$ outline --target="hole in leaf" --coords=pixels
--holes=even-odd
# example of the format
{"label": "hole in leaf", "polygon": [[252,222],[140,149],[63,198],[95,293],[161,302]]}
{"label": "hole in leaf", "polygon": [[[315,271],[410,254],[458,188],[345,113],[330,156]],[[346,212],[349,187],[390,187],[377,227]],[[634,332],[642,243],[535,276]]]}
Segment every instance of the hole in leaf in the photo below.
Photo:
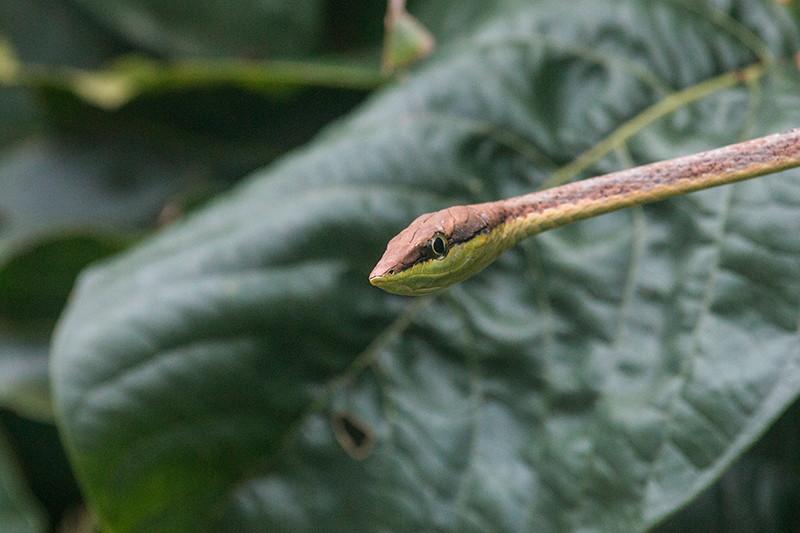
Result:
{"label": "hole in leaf", "polygon": [[374,438],[370,429],[366,426],[356,420],[347,413],[340,412],[333,415],[331,422],[334,435],[336,439],[348,455],[358,460],[362,460],[369,456],[374,443]]}

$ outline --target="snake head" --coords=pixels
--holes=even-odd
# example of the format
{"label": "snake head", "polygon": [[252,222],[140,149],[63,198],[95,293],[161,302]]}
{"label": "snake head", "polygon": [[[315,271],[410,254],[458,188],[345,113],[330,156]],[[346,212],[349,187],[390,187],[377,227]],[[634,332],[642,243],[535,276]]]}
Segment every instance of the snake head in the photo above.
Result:
{"label": "snake head", "polygon": [[499,252],[493,253],[502,243],[492,243],[501,227],[504,213],[495,203],[487,203],[468,206],[458,206],[420,216],[388,243],[386,251],[369,276],[370,283],[390,293],[405,295],[422,295],[450,285],[473,275],[492,261],[509,246],[504,246]]}

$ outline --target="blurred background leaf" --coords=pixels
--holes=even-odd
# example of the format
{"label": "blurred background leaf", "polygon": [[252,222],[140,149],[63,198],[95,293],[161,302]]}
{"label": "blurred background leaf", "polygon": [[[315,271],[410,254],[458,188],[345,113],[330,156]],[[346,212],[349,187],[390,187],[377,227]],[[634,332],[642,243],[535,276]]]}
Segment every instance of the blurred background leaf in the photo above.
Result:
{"label": "blurred background leaf", "polygon": [[291,2],[276,0],[242,0],[233,5],[221,0],[207,0],[198,3],[167,0],[119,0],[112,2],[97,0],[75,0],[77,4],[114,31],[144,49],[169,56],[305,57],[320,53],[324,48],[326,2],[322,0],[302,0]]}
{"label": "blurred background leaf", "polygon": [[37,501],[33,498],[29,488],[4,434],[0,431],[0,527],[4,532],[13,533],[44,533],[47,529],[47,524],[44,514]]}

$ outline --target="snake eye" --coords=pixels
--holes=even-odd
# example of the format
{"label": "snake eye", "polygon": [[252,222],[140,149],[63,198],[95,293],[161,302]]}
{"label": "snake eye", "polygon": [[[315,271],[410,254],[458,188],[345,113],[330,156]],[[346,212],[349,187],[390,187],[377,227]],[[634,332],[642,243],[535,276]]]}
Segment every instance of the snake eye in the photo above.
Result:
{"label": "snake eye", "polygon": [[432,253],[435,257],[440,258],[444,256],[448,250],[448,243],[447,239],[444,235],[440,233],[436,233],[429,241],[428,245]]}

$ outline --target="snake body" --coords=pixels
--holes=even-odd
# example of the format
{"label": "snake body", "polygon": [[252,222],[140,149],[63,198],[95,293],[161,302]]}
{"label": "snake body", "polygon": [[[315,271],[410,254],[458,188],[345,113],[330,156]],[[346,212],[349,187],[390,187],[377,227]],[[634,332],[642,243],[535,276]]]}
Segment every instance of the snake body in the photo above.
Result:
{"label": "snake body", "polygon": [[789,131],[671,160],[646,165],[499,201],[453,207],[420,216],[388,243],[386,251],[369,276],[370,283],[390,293],[409,295],[425,294],[461,281],[473,275],[494,261],[502,252],[532,235],[570,223],[624,208],[651,202],[695,191],[748,179],[800,166],[800,128]]}

